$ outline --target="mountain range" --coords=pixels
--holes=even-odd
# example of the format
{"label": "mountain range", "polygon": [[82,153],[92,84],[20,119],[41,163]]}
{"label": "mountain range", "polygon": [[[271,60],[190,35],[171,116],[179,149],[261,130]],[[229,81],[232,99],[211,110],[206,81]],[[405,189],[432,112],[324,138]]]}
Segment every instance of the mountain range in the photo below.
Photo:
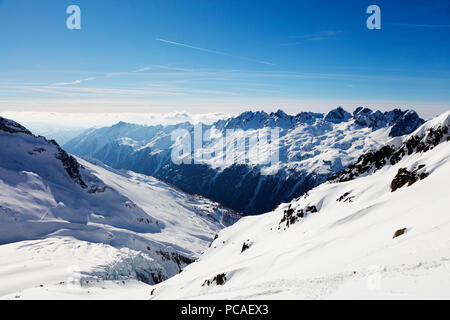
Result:
{"label": "mountain range", "polygon": [[[448,236],[450,223],[448,193],[448,177],[450,173],[450,111],[424,123],[415,112],[396,110],[384,113],[358,108],[352,115],[339,108],[327,114],[306,113],[294,117],[281,113],[248,113],[210,125],[215,130],[260,130],[277,125],[280,129],[278,174],[259,177],[282,179],[280,173],[320,175],[322,180],[299,195],[288,197],[263,214],[244,217],[232,209],[198,195],[186,192],[156,178],[122,168],[112,168],[97,159],[70,155],[54,141],[36,135],[16,122],[0,117],[0,282],[0,298],[12,299],[79,298],[182,299],[230,299],[413,298],[448,298],[450,258]],[[178,128],[197,129],[188,123],[171,126],[142,126],[120,123],[116,126],[91,130],[83,134],[92,142],[92,133],[104,132],[113,142],[121,141],[135,149],[141,142],[146,152],[161,153],[163,142],[173,143],[171,133]],[[265,165],[243,163],[237,165],[256,171]],[[221,173],[230,167],[208,164],[201,164]],[[297,159],[288,157],[311,151],[311,156]],[[135,137],[148,134],[151,140],[129,138],[133,130]],[[116,136],[119,127],[124,132]],[[329,165],[341,161],[339,166]]]}
{"label": "mountain range", "polygon": [[[303,194],[354,162],[360,155],[383,145],[390,138],[411,133],[425,122],[412,110],[403,111],[398,109],[386,112],[374,111],[367,108],[358,108],[351,114],[340,107],[325,114],[309,112],[303,112],[296,115],[289,115],[280,110],[269,114],[265,112],[244,112],[238,116],[223,120],[219,120],[209,125],[201,125],[201,132],[211,132],[213,136],[227,137],[225,142],[219,139],[202,142],[196,150],[192,150],[192,158],[197,153],[208,153],[209,161],[196,163],[174,163],[171,152],[178,148],[183,139],[173,139],[172,135],[181,129],[188,134],[189,145],[196,145],[194,140],[196,127],[188,122],[166,126],[146,126],[121,122],[113,126],[89,130],[65,144],[64,148],[70,152],[82,157],[95,158],[116,169],[126,169],[152,176],[178,187],[187,192],[204,196],[244,214],[251,215],[263,213],[273,209],[279,203],[289,201]],[[256,153],[266,155],[253,161],[248,161],[248,154],[252,152],[251,148],[236,150],[235,160],[223,163],[224,150],[244,136],[249,140],[262,135],[268,130],[279,129],[278,133],[271,144],[259,145]],[[274,165],[263,162],[274,155],[279,161]]]}

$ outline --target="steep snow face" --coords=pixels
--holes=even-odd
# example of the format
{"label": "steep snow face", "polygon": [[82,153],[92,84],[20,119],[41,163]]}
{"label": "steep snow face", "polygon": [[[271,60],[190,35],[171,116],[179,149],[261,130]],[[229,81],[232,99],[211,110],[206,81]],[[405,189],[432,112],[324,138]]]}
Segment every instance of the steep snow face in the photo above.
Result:
{"label": "steep snow face", "polygon": [[[289,115],[280,110],[274,113],[258,112],[245,112],[236,117],[202,126],[202,133],[211,132],[212,137],[226,137],[225,141],[218,139],[211,139],[192,152],[196,154],[208,155],[207,160],[197,161],[197,164],[177,164],[172,161],[171,151],[180,147],[182,139],[172,140],[172,133],[183,128],[191,136],[190,145],[194,146],[194,127],[188,123],[169,126],[142,126],[120,122],[115,126],[94,130],[90,130],[66,144],[65,148],[74,154],[96,158],[115,168],[131,170],[153,176],[170,183],[184,190],[205,196],[246,214],[257,214],[269,211],[282,202],[289,201],[324,181],[356,160],[361,155],[372,149],[377,149],[392,137],[410,133],[424,122],[414,111],[402,111],[397,109],[389,112],[372,111],[366,108],[358,108],[353,115],[339,107],[326,114],[303,112],[294,116]],[[264,132],[276,128],[280,129],[279,136],[272,139],[272,144],[259,144],[253,147],[235,150],[234,161],[228,162],[223,159],[227,157],[224,151],[238,140],[244,138],[253,141]],[[280,163],[268,165],[263,162],[278,156]],[[259,159],[250,159],[249,154],[257,154]]]}
{"label": "steep snow face", "polygon": [[245,217],[234,225],[221,231],[211,247],[194,263],[185,268],[182,273],[155,287],[153,299],[261,299],[384,298],[394,299],[417,298],[450,298],[450,202],[448,196],[450,169],[450,146],[449,139],[450,111],[427,123],[410,135],[390,141],[390,145],[396,152],[409,145],[408,141],[424,142],[424,147],[415,148],[393,164],[387,161],[381,166],[363,175],[357,175],[343,182],[327,182],[311,190],[305,195],[289,203],[283,204],[273,211],[259,216]]}
{"label": "steep snow face", "polygon": [[[16,249],[22,253],[14,261],[31,269],[35,267],[32,256],[27,257],[27,252],[40,252],[45,249],[45,254],[40,258],[43,262],[48,259],[88,267],[80,272],[89,275],[96,265],[109,269],[111,263],[119,264],[129,259],[138,264],[128,275],[133,278],[149,283],[159,282],[179,272],[181,268],[194,260],[210,243],[214,236],[220,229],[233,223],[240,217],[234,212],[206,199],[184,193],[154,178],[131,172],[114,170],[104,165],[72,157],[59,147],[56,142],[32,135],[28,130],[14,122],[0,118],[0,200],[0,282],[5,283],[7,277],[19,276],[23,271],[11,269],[11,253]],[[92,261],[87,254],[85,262],[77,263],[83,256],[80,246],[98,253],[98,259]],[[76,256],[71,258],[67,255],[59,255],[66,247],[75,248]],[[106,280],[120,273],[111,272],[92,274]],[[58,275],[61,270],[56,263],[53,274],[50,263],[48,274]],[[9,283],[7,288],[13,288],[15,283]],[[52,275],[48,280],[56,279]]]}

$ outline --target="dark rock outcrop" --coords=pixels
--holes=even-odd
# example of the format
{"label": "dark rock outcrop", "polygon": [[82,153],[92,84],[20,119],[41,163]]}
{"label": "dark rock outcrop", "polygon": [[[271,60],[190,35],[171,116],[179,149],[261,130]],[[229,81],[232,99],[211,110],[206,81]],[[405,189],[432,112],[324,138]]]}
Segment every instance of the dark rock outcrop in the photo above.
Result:
{"label": "dark rock outcrop", "polygon": [[449,127],[447,126],[440,126],[437,128],[429,128],[425,134],[420,136],[415,135],[404,141],[402,145],[397,148],[388,145],[383,147],[376,151],[372,151],[360,156],[357,162],[330,178],[329,181],[334,182],[343,182],[355,179],[355,178],[366,174],[375,172],[388,164],[395,165],[405,156],[418,152],[426,152],[431,150],[439,144],[449,140]]}
{"label": "dark rock outcrop", "polygon": [[217,275],[211,280],[205,280],[205,281],[202,286],[209,286],[215,283],[217,284],[215,285],[224,285],[227,279],[225,273],[222,273]]}
{"label": "dark rock outcrop", "polygon": [[294,224],[299,220],[306,217],[309,214],[318,212],[318,211],[315,205],[304,207],[306,208],[298,208],[295,210],[289,205],[288,209],[284,211],[283,217],[282,218],[280,222],[280,224],[285,223],[286,227],[288,227],[293,224]]}
{"label": "dark rock outcrop", "polygon": [[351,193],[350,192],[346,192],[346,193],[339,197],[336,201],[339,202],[353,202],[354,196],[350,196]]}
{"label": "dark rock outcrop", "polygon": [[408,228],[405,228],[397,230],[394,234],[393,239],[402,235],[406,233],[407,229]]}
{"label": "dark rock outcrop", "polygon": [[83,188],[87,188],[88,186],[83,180],[81,176],[80,170],[81,166],[74,157],[70,155],[65,151],[53,140],[49,141],[54,144],[58,148],[58,153],[54,156],[61,161],[64,167],[64,168],[70,177]]}
{"label": "dark rock outcrop", "polygon": [[248,243],[244,242],[241,250],[241,253],[245,251],[250,248],[250,245]]}
{"label": "dark rock outcrop", "polygon": [[32,133],[27,129],[14,121],[1,117],[0,118],[0,130],[10,133],[23,133],[28,135],[32,135]]}
{"label": "dark rock outcrop", "polygon": [[391,191],[393,192],[407,184],[409,186],[413,185],[413,184],[419,180],[422,180],[426,178],[429,174],[422,170],[425,166],[426,165],[421,165],[411,172],[409,171],[405,168],[401,168],[399,169],[397,174],[394,178],[391,184]]}

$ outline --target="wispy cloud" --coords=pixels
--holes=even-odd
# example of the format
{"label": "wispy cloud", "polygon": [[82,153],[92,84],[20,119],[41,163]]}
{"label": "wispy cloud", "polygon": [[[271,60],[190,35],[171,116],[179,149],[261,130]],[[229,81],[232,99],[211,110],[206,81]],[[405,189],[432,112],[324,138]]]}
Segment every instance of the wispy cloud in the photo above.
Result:
{"label": "wispy cloud", "polygon": [[132,71],[132,73],[136,73],[143,72],[150,70],[154,69],[152,68],[154,67],[148,66],[146,67],[145,67],[138,69]]}
{"label": "wispy cloud", "polygon": [[54,83],[49,86],[62,86],[75,85],[80,84],[87,81],[92,81],[96,79],[97,78],[91,77],[88,78],[76,80],[69,82],[64,82]]}
{"label": "wispy cloud", "polygon": [[305,35],[302,35],[292,36],[289,38],[294,39],[297,41],[285,42],[287,43],[282,43],[281,46],[294,46],[299,45],[303,42],[308,41],[321,41],[332,40],[336,40],[340,39],[337,36],[343,32],[339,30],[334,30],[336,31],[323,31]]}
{"label": "wispy cloud", "polygon": [[0,85],[0,92],[11,93],[20,93],[41,94],[55,96],[78,97],[115,97],[128,98],[139,97],[158,96],[165,97],[188,96],[202,94],[200,95],[215,96],[233,96],[238,95],[238,93],[231,91],[208,89],[197,89],[189,87],[179,87],[155,84],[144,87],[126,88],[111,88],[86,87],[74,86],[62,86],[46,85],[42,86],[30,85]]}
{"label": "wispy cloud", "polygon": [[245,60],[261,64],[274,66],[276,64],[267,61],[251,59],[251,58],[229,54],[225,52],[218,51],[204,48],[191,45],[183,43],[172,41],[160,38],[157,38],[154,40],[173,45],[180,46],[192,49],[214,54],[226,56],[243,60]]}
{"label": "wispy cloud", "polygon": [[161,70],[180,71],[188,72],[193,71],[192,69],[182,68],[170,66],[162,65],[150,65],[152,66],[147,66],[131,71],[133,73],[139,73],[152,70]]}

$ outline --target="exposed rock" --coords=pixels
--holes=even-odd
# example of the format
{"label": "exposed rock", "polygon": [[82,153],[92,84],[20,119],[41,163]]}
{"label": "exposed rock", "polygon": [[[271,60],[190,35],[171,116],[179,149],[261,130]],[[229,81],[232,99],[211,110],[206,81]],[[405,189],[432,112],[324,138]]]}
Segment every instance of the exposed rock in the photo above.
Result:
{"label": "exposed rock", "polygon": [[448,136],[449,130],[448,126],[441,126],[436,129],[430,128],[425,135],[419,136],[413,136],[404,142],[400,147],[396,149],[392,146],[384,146],[378,150],[369,152],[359,157],[358,161],[332,177],[328,181],[337,182],[343,182],[352,180],[362,175],[372,173],[380,169],[387,164],[396,165],[405,155],[410,155],[416,152],[426,152],[432,149],[439,144],[448,140]]}
{"label": "exposed rock", "polygon": [[288,227],[293,224],[297,222],[300,218],[305,218],[307,214],[311,213],[315,213],[319,211],[317,209],[315,205],[311,206],[307,206],[306,208],[298,209],[295,215],[295,210],[290,207],[286,210],[285,209],[284,214],[280,222],[281,225],[285,221],[286,223],[286,227]]}
{"label": "exposed rock", "polygon": [[88,193],[93,194],[106,192],[105,191],[110,187],[106,186],[101,186],[95,185],[91,185],[88,191]]}
{"label": "exposed rock", "polygon": [[395,137],[411,133],[425,122],[414,110],[408,110],[404,111],[397,109],[383,113],[379,111],[374,112],[368,108],[359,107],[354,111],[353,116],[357,125],[372,128],[374,131],[387,126],[392,126],[389,136]]}
{"label": "exposed rock", "polygon": [[407,184],[409,186],[410,186],[419,180],[422,180],[428,176],[428,175],[429,174],[424,171],[420,173],[418,172],[421,170],[426,166],[422,165],[421,165],[411,172],[409,171],[405,168],[401,168],[399,169],[397,174],[394,178],[391,184],[391,191],[393,192]]}
{"label": "exposed rock", "polygon": [[32,133],[27,129],[21,125],[14,121],[6,119],[2,117],[0,117],[0,130],[10,133],[23,133],[28,135],[32,135]]}
{"label": "exposed rock", "polygon": [[218,239],[219,235],[218,237],[218,234],[216,234],[211,242],[208,247],[211,247],[212,243],[217,239]]}
{"label": "exposed rock", "polygon": [[151,222],[151,220],[147,218],[145,218],[139,217],[138,219],[137,217],[137,221],[141,223],[150,224]]}
{"label": "exposed rock", "polygon": [[163,260],[168,261],[174,261],[178,266],[180,271],[186,266],[194,262],[195,260],[182,255],[176,252],[170,252],[159,250],[155,252],[161,256]]}
{"label": "exposed rock", "polygon": [[151,285],[160,283],[168,278],[161,272],[159,271],[150,271],[142,269],[143,270],[137,270],[135,271],[137,280]]}
{"label": "exposed rock", "polygon": [[245,242],[244,241],[242,248],[241,253],[250,248],[250,245]]}
{"label": "exposed rock", "polygon": [[213,284],[215,281],[216,285],[223,285],[227,281],[226,274],[224,273],[216,275],[212,280],[205,280],[202,286],[206,286],[205,285],[209,286]]}
{"label": "exposed rock", "polygon": [[353,202],[354,196],[350,196],[351,193],[350,192],[346,192],[346,193],[339,197],[336,201],[339,202]]}
{"label": "exposed rock", "polygon": [[61,161],[66,171],[72,179],[73,180],[80,185],[84,189],[88,187],[81,177],[80,170],[81,166],[80,165],[74,157],[70,155],[65,151],[53,140],[49,142],[53,142],[56,146],[58,150],[58,153],[54,156]]}
{"label": "exposed rock", "polygon": [[134,202],[128,201],[125,202],[125,207],[132,209],[137,207],[137,206]]}
{"label": "exposed rock", "polygon": [[407,230],[407,228],[405,228],[397,230],[394,234],[393,239],[404,234]]}

